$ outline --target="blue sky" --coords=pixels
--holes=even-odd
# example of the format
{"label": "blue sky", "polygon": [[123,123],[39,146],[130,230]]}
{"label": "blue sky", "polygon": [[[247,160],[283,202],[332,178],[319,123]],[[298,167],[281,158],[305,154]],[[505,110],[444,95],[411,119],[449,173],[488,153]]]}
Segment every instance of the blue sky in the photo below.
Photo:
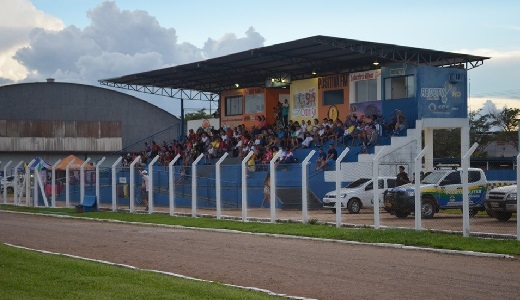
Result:
{"label": "blue sky", "polygon": [[[470,109],[479,108],[485,100],[490,100],[500,107],[520,107],[520,77],[516,75],[520,65],[520,1],[504,0],[499,4],[487,1],[347,1],[336,0],[320,1],[240,1],[223,0],[219,1],[121,0],[110,2],[94,0],[3,0],[7,2],[6,18],[0,18],[0,31],[16,26],[27,26],[25,43],[20,40],[21,33],[16,40],[0,40],[5,45],[11,45],[10,54],[14,53],[22,68],[10,70],[0,54],[0,83],[28,81],[51,76],[59,80],[68,78],[75,82],[90,81],[92,85],[98,79],[199,60],[203,57],[211,57],[315,35],[324,35],[479,55],[493,57],[482,66],[470,71]],[[35,15],[34,22],[23,25],[20,18],[8,20],[10,15],[15,16],[20,6],[28,7],[21,15]],[[177,115],[176,109],[164,99],[144,97],[149,101]],[[69,52],[53,59],[50,53],[70,48]],[[45,32],[33,33],[36,27],[45,28]],[[126,31],[134,28],[132,33]]]}

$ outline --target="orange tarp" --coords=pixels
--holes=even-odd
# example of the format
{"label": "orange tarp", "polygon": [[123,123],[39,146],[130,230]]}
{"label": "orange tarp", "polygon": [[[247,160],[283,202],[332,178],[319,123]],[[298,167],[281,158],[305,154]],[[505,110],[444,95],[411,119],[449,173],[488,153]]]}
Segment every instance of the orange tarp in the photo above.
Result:
{"label": "orange tarp", "polygon": [[[74,155],[70,155],[65,158],[57,165],[56,170],[60,170],[65,171],[68,164],[74,159],[74,161],[71,165],[69,169],[70,170],[79,170],[84,161]],[[87,163],[84,168],[86,170],[94,170],[95,168],[89,163]]]}

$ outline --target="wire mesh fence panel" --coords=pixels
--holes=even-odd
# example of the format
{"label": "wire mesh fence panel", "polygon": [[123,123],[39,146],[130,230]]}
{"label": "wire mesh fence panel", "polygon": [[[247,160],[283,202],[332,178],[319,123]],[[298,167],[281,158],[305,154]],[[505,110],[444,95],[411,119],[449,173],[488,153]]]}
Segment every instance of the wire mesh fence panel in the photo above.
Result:
{"label": "wire mesh fence panel", "polygon": [[[487,162],[484,164],[471,159],[470,164],[471,169],[468,173],[470,216],[470,232],[474,234],[483,234],[506,235],[512,237],[517,234],[517,213],[516,215],[517,204],[516,171],[513,164],[509,164],[503,161]],[[484,179],[479,179],[475,174],[482,169]],[[485,185],[480,188],[482,181],[485,181]]]}
{"label": "wire mesh fence panel", "polygon": [[[110,167],[99,167],[99,178],[97,178],[97,182],[99,182],[99,208],[104,209],[110,209],[112,206],[112,171]],[[117,196],[117,189],[116,194]],[[117,188],[117,182],[116,185]],[[117,181],[117,176],[116,179]]]}
{"label": "wire mesh fence panel", "polygon": [[415,169],[415,164],[414,160],[418,153],[417,148],[417,142],[409,137],[405,136],[392,137],[392,146],[387,146],[380,155],[378,171],[378,176],[385,176],[389,178],[394,178],[394,180],[389,182],[389,187],[384,191],[383,200],[383,210],[380,216],[380,225],[385,227],[400,228],[415,228],[415,186],[412,182],[414,177]]}

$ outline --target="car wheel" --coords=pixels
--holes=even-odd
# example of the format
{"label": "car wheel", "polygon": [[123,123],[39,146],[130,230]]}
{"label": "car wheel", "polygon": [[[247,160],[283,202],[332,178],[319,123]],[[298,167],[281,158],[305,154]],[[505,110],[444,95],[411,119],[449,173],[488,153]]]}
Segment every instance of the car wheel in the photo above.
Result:
{"label": "car wheel", "polygon": [[7,193],[9,194],[13,194],[14,192],[14,188],[12,187],[7,187]]}
{"label": "car wheel", "polygon": [[334,213],[335,215],[336,211],[336,208],[332,208],[331,210],[333,214]]}
{"label": "car wheel", "polygon": [[502,222],[506,222],[507,221],[512,217],[512,213],[510,212],[494,212],[494,215],[496,219]]}
{"label": "car wheel", "polygon": [[409,214],[408,212],[396,211],[395,212],[395,216],[399,218],[407,218]]}
{"label": "car wheel", "polygon": [[494,212],[486,207],[486,212],[489,217],[495,217],[495,216]]}
{"label": "car wheel", "polygon": [[435,213],[435,210],[433,201],[430,199],[426,199],[422,201],[421,208],[421,212],[422,218],[427,219],[432,219]]}
{"label": "car wheel", "polygon": [[347,206],[348,212],[352,214],[356,214],[360,212],[361,204],[360,200],[358,199],[352,199],[348,202]]}
{"label": "car wheel", "polygon": [[470,208],[469,212],[469,216],[472,217],[473,217],[478,214],[479,210],[478,208]]}

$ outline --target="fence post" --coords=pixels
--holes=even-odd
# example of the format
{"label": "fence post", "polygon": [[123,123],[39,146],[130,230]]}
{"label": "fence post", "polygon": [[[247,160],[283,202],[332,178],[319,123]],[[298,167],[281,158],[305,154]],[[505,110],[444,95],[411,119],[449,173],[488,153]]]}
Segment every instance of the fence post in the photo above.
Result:
{"label": "fence post", "polygon": [[153,185],[154,187],[153,180],[153,166],[155,162],[159,159],[159,155],[156,155],[153,159],[149,164],[148,170],[149,174],[149,178],[148,185],[149,183],[148,190],[148,195],[149,207],[148,212],[149,214],[153,213],[154,206],[153,203]]}
{"label": "fence post", "polygon": [[130,181],[129,185],[130,193],[130,198],[129,209],[132,214],[135,210],[135,202],[134,204],[135,198],[135,164],[136,164],[141,161],[141,156],[137,156],[135,160],[130,164]]}
{"label": "fence post", "polygon": [[180,154],[177,154],[174,158],[169,164],[169,210],[169,214],[172,215],[174,214],[174,189],[175,185],[173,171],[173,167],[174,165],[181,156]]}
{"label": "fence post", "polygon": [[[21,199],[22,190],[19,190],[19,182],[18,169],[23,165],[24,161],[20,161],[15,167],[14,179],[14,189],[13,187],[14,193],[14,204],[18,206],[20,205]],[[24,181],[25,183],[25,178]]]}
{"label": "fence post", "polygon": [[90,163],[91,158],[90,157],[86,159],[80,167],[80,203],[82,206],[84,201],[85,187],[85,173],[84,175],[85,169],[84,171],[85,166],[89,161]]}
{"label": "fence post", "polygon": [[308,219],[308,167],[310,159],[313,157],[316,151],[315,150],[311,150],[311,151],[306,157],[303,161],[301,165],[302,171],[302,223],[307,223]]}
{"label": "fence post", "polygon": [[215,165],[216,171],[216,180],[215,184],[216,188],[216,209],[217,219],[221,219],[221,164],[229,154],[228,152],[225,152]]}
{"label": "fence post", "polygon": [[57,188],[56,181],[56,169],[57,165],[61,162],[61,159],[58,159],[52,167],[51,178],[51,189],[52,187],[51,196],[51,205],[53,208],[56,207],[56,186]]}
{"label": "fence post", "polygon": [[335,166],[336,168],[335,172],[336,201],[335,205],[336,209],[336,227],[339,228],[341,227],[341,215],[342,213],[340,197],[341,189],[341,179],[343,178],[343,174],[341,171],[341,162],[342,160],[350,150],[347,146],[343,151],[337,158],[335,162]]}
{"label": "fence post", "polygon": [[[379,192],[380,194],[379,185],[379,161],[381,156],[384,152],[385,146],[383,146],[373,159],[372,182],[374,194],[373,198],[374,220],[374,228],[379,230],[380,226],[380,207]],[[337,195],[335,199],[339,199]]]}
{"label": "fence post", "polygon": [[465,154],[462,159],[462,169],[463,199],[463,236],[468,237],[470,232],[469,215],[469,196],[468,177],[469,159],[472,154],[478,146],[478,143],[474,143],[472,147]]}
{"label": "fence post", "polygon": [[201,154],[193,161],[192,166],[192,173],[191,171],[192,177],[192,217],[196,217],[197,211],[197,205],[196,201],[197,195],[197,177],[196,173],[197,167],[198,162],[203,158],[204,154]]}
{"label": "fence post", "polygon": [[[517,209],[517,240],[520,240],[520,223],[519,219],[520,213],[520,188],[519,190],[518,185],[520,178],[520,153],[517,157],[517,174],[516,172],[517,178],[516,177],[517,191],[516,205]],[[519,131],[519,136],[520,134],[520,129]],[[519,146],[520,148],[520,144],[519,142]]]}
{"label": "fence post", "polygon": [[73,159],[67,164],[66,169],[66,208],[69,208],[70,206],[70,174],[70,166],[74,163],[75,159]]}
{"label": "fence post", "polygon": [[278,159],[282,152],[280,149],[272,158],[269,163],[270,164],[269,168],[270,176],[270,209],[271,218],[270,219],[271,223],[274,223],[276,220],[276,176],[275,163]]}
{"label": "fence post", "polygon": [[421,195],[420,174],[422,167],[422,157],[429,151],[429,147],[430,146],[426,145],[415,158],[415,174],[414,178],[415,200],[415,230],[422,230],[422,209],[421,211],[422,202]]}
{"label": "fence post", "polygon": [[[25,177],[24,181],[26,190],[26,205],[28,208],[31,204],[30,186],[30,165],[32,165],[35,161],[35,159],[33,159],[29,164],[25,166]],[[36,186],[36,182],[35,180],[34,192],[37,193]],[[35,179],[36,181],[36,177],[35,175]]]}
{"label": "fence post", "polygon": [[[111,189],[112,187],[112,210],[114,213],[117,209],[117,189],[116,166],[119,165],[122,160],[123,157],[120,156],[111,166],[112,184]],[[124,187],[123,189],[123,194],[124,192]]]}
{"label": "fence post", "polygon": [[99,168],[104,161],[105,161],[106,157],[103,157],[96,165],[96,187],[95,185],[96,190],[95,192],[96,198],[96,202],[97,208],[99,208],[100,200],[100,186],[99,179],[100,177],[99,172]]}
{"label": "fence post", "polygon": [[[12,163],[12,160],[10,160],[4,167],[4,177],[7,177],[7,170],[8,166]],[[6,204],[7,204],[7,189],[4,187],[3,203]],[[15,183],[16,185],[17,180],[16,175],[13,180]]]}
{"label": "fence post", "polygon": [[247,201],[247,189],[246,166],[247,162],[249,159],[254,153],[253,151],[250,151],[244,158],[241,163],[241,173],[242,185],[241,189],[242,195],[242,220],[243,222],[247,222],[247,210],[248,206]]}

